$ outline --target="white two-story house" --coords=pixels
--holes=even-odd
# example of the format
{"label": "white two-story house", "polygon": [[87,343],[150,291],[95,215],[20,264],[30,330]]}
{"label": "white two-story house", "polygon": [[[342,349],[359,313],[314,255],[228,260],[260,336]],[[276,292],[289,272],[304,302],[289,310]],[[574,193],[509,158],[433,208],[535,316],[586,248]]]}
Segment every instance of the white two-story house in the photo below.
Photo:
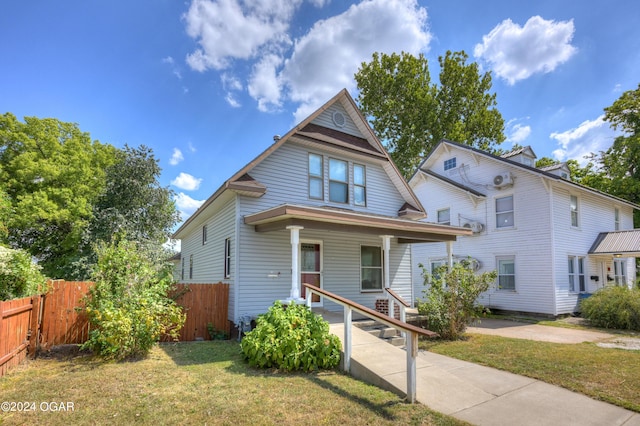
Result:
{"label": "white two-story house", "polygon": [[[544,314],[553,316],[575,312],[582,297],[608,284],[632,286],[636,278],[635,257],[640,255],[640,230],[633,230],[633,211],[639,206],[572,182],[566,164],[543,169],[534,168],[536,157],[530,146],[499,157],[461,144],[444,140],[425,158],[409,182],[427,212],[429,220],[441,224],[466,227],[473,231],[473,235],[459,238],[450,248],[454,259],[471,259],[473,265],[479,272],[497,270],[498,278],[493,288],[481,296],[479,303],[496,310]],[[419,244],[412,246],[414,294],[420,294],[425,287],[420,263],[430,272],[437,266],[445,263],[445,243],[437,244]]]}
{"label": "white two-story house", "polygon": [[[265,151],[224,182],[176,232],[173,237],[181,240],[181,258],[178,265],[178,275],[182,283],[213,283],[221,281],[230,284],[228,320],[236,325],[241,317],[262,314],[277,300],[298,300],[306,296],[301,283],[314,285],[374,309],[377,299],[387,297],[386,287],[408,301],[414,300],[411,272],[411,244],[454,241],[458,235],[472,235],[470,230],[447,225],[422,222],[425,215],[422,205],[396,167],[347,92],[343,90],[281,138],[277,137]],[[329,310],[338,310],[342,307],[314,295],[313,304]]]}

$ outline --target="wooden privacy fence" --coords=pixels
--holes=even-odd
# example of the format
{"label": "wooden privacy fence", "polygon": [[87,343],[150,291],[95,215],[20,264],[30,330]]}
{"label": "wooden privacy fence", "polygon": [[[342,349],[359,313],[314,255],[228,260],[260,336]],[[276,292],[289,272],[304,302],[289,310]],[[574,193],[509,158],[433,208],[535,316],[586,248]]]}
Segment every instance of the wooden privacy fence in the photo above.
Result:
{"label": "wooden privacy fence", "polygon": [[[88,320],[82,309],[82,299],[88,292],[93,283],[89,282],[72,282],[58,280],[49,282],[49,290],[46,294],[8,301],[0,301],[0,378],[9,367],[17,365],[25,359],[28,352],[31,357],[40,349],[48,349],[55,345],[84,343],[88,338],[90,328]],[[186,314],[186,321],[180,335],[180,341],[210,340],[207,327],[210,322],[214,328],[229,333],[229,321],[227,320],[229,285],[224,283],[215,284],[178,284],[174,295],[178,304],[183,307]]]}

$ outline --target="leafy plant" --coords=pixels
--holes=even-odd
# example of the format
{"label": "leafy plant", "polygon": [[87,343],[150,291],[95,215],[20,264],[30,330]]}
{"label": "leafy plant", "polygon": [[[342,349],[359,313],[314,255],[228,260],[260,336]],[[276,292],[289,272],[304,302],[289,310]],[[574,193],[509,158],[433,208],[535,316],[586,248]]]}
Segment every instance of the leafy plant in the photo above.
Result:
{"label": "leafy plant", "polygon": [[32,262],[31,257],[26,251],[10,249],[0,246],[0,300],[9,300],[28,296],[44,292],[46,287],[46,278],[41,272],[41,266]]}
{"label": "leafy plant", "polygon": [[496,271],[475,274],[464,261],[454,265],[450,271],[444,266],[437,269],[434,274],[427,273],[423,265],[419,265],[423,270],[424,284],[429,287],[423,291],[426,299],[418,301],[418,312],[427,317],[428,328],[440,334],[441,338],[454,340],[459,338],[464,332],[471,320],[480,316],[484,308],[476,303],[478,296],[489,289],[490,285],[496,280],[497,275]]}
{"label": "leafy plant", "polygon": [[213,324],[214,323],[208,322],[207,327],[208,333],[212,341],[213,340],[225,340],[229,337],[227,332],[224,330],[217,330]]}
{"label": "leafy plant", "polygon": [[265,314],[258,317],[255,329],[247,333],[240,344],[245,358],[251,366],[262,368],[276,368],[286,371],[300,370],[305,371],[336,368],[340,361],[341,343],[338,337],[329,333],[329,325],[323,318],[315,314],[307,306],[295,304],[283,305],[277,300]]}
{"label": "leafy plant", "polygon": [[640,289],[636,288],[632,289],[622,286],[609,286],[598,290],[591,296],[581,301],[582,316],[590,321],[595,326],[616,329],[640,331]]}
{"label": "leafy plant", "polygon": [[174,284],[170,265],[158,258],[158,253],[131,241],[121,240],[98,248],[98,260],[93,277],[95,283],[86,300],[86,312],[92,327],[88,340],[82,347],[90,349],[99,356],[110,359],[121,359],[145,355],[164,334],[176,340],[186,318],[181,309],[168,295]]}

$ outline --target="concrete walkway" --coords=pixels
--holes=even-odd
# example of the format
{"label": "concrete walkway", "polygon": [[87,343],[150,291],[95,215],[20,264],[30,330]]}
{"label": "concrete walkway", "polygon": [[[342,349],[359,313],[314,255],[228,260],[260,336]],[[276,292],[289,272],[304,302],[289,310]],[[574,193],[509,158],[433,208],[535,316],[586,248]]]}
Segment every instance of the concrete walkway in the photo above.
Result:
{"label": "concrete walkway", "polygon": [[[611,425],[640,426],[640,414],[532,379],[420,350],[417,360],[417,398],[419,402],[435,410],[477,425]],[[352,327],[352,350],[351,375],[404,396],[406,392],[406,354],[403,349],[389,344],[356,327]],[[343,339],[345,333],[341,315],[322,312],[325,319],[330,322],[331,332]]]}

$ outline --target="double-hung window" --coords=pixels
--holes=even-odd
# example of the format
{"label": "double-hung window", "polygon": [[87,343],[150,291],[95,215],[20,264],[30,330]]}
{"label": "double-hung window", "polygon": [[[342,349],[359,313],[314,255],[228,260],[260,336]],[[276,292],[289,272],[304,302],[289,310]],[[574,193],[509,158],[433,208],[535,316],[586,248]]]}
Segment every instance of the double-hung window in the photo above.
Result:
{"label": "double-hung window", "polygon": [[620,230],[620,213],[618,208],[615,208],[614,211],[614,228],[616,231]]}
{"label": "double-hung window", "polygon": [[346,161],[334,159],[329,159],[329,201],[339,203],[343,203],[345,204],[349,202],[349,193],[348,164]]}
{"label": "double-hung window", "polygon": [[515,222],[514,221],[514,208],[513,195],[504,197],[496,198],[496,227],[499,228],[513,227]]}
{"label": "double-hung window", "polygon": [[626,259],[615,259],[613,264],[614,268],[614,281],[617,286],[622,286],[627,284],[626,275]]}
{"label": "double-hung window", "polygon": [[372,291],[382,291],[382,252],[380,247],[376,246],[361,246],[361,289],[363,292]]}
{"label": "double-hung window", "polygon": [[569,288],[569,292],[586,292],[585,268],[584,257],[576,256],[569,256],[568,259]]}
{"label": "double-hung window", "polygon": [[208,229],[207,231],[207,226],[205,223],[202,228],[202,243],[203,245],[207,244],[207,235]]}
{"label": "double-hung window", "polygon": [[193,254],[191,254],[189,260],[189,279],[193,279]]}
{"label": "double-hung window", "polygon": [[353,165],[354,195],[354,204],[358,206],[366,206],[366,170],[364,165],[355,164]]}
{"label": "double-hung window", "polygon": [[185,259],[183,256],[181,259],[181,280],[184,280],[185,276]]}
{"label": "double-hung window", "polygon": [[450,209],[448,208],[446,209],[442,209],[437,211],[437,223],[440,224],[446,225],[450,225]]}
{"label": "double-hung window", "polygon": [[579,225],[579,216],[578,197],[574,195],[570,195],[570,206],[571,222],[571,226],[574,227],[578,227]]}
{"label": "double-hung window", "polygon": [[324,199],[324,176],[323,157],[320,155],[311,153],[309,156],[308,172],[309,186],[309,198],[314,199]]}
{"label": "double-hung window", "polygon": [[224,244],[224,278],[230,278],[231,274],[231,240],[230,238],[226,238]]}
{"label": "double-hung window", "polygon": [[503,257],[497,257],[498,281],[498,290],[508,290],[515,291],[515,257],[511,256],[507,256]]}

